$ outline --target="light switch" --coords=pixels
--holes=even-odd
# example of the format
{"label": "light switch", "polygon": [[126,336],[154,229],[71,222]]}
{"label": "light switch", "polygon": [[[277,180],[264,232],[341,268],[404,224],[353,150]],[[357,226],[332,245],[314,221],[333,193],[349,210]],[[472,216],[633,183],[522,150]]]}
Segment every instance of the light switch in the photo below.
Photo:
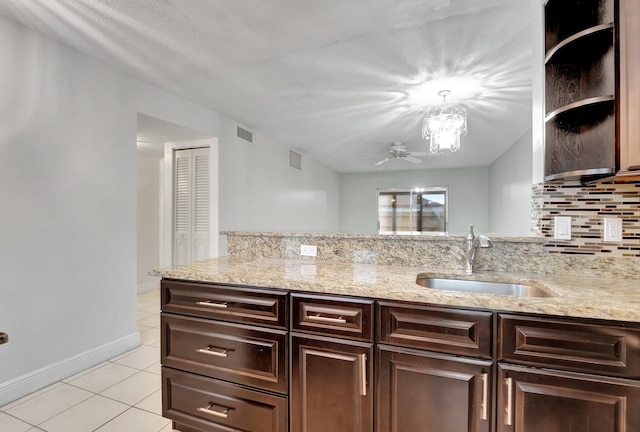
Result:
{"label": "light switch", "polygon": [[555,216],[554,219],[554,239],[561,240],[571,240],[571,217],[563,216]]}
{"label": "light switch", "polygon": [[300,254],[302,256],[304,256],[317,257],[317,246],[315,245],[301,245]]}
{"label": "light switch", "polygon": [[622,220],[615,218],[604,218],[604,242],[622,242]]}

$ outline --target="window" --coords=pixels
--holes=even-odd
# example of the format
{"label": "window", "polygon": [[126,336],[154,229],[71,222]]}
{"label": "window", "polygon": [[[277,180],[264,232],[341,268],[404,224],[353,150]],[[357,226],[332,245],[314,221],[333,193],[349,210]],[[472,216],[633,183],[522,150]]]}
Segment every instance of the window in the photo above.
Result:
{"label": "window", "polygon": [[378,233],[383,234],[419,234],[423,233],[440,234],[446,234],[448,228],[447,223],[448,214],[447,197],[447,187],[431,187],[429,188],[414,188],[378,189]]}

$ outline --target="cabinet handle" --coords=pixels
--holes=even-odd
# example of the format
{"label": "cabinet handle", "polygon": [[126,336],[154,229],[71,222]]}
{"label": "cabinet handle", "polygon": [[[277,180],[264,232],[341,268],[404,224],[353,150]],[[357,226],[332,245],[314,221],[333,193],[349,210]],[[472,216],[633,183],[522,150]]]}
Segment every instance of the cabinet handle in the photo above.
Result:
{"label": "cabinet handle", "polygon": [[223,309],[228,307],[228,304],[225,302],[221,303],[217,303],[209,301],[197,301],[196,304],[202,306],[206,306],[216,308],[223,308]]}
{"label": "cabinet handle", "polygon": [[360,370],[361,374],[360,379],[361,379],[360,386],[360,396],[367,396],[367,354],[360,354],[359,356],[360,360],[359,365],[360,363]]}
{"label": "cabinet handle", "polygon": [[[231,410],[234,408],[231,408],[222,406],[211,403],[206,407],[201,407],[197,408],[197,411],[218,417],[226,419],[228,417],[227,413]],[[211,408],[216,407],[222,408],[222,410],[220,411],[214,410]]]}
{"label": "cabinet handle", "polygon": [[203,354],[205,354],[218,357],[227,357],[229,351],[233,351],[229,349],[219,348],[218,348],[211,346],[208,347],[204,349],[196,349],[196,352]]}
{"label": "cabinet handle", "polygon": [[314,321],[315,321],[340,324],[345,324],[347,323],[346,319],[342,318],[342,316],[341,316],[337,318],[330,317],[326,317],[319,315],[309,315],[308,314],[307,319]]}
{"label": "cabinet handle", "polygon": [[507,387],[507,403],[505,413],[505,424],[508,426],[512,426],[512,404],[513,378],[509,377],[505,379],[505,383]]}
{"label": "cabinet handle", "polygon": [[488,416],[488,373],[481,373],[482,387],[482,393],[481,416],[481,420],[487,420]]}

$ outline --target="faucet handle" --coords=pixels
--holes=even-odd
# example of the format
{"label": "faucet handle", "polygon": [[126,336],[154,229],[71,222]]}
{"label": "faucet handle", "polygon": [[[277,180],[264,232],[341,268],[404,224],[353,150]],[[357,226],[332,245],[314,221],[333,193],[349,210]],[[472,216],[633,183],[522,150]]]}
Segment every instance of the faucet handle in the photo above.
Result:
{"label": "faucet handle", "polygon": [[467,238],[470,239],[474,239],[475,237],[474,228],[474,224],[471,224],[469,225],[470,229],[469,234]]}

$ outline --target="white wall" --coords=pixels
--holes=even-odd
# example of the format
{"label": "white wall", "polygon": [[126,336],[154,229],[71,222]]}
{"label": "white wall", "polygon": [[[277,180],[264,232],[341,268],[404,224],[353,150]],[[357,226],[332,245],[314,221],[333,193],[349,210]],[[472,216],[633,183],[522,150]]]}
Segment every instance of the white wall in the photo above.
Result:
{"label": "white wall", "polygon": [[497,160],[491,165],[489,171],[490,196],[489,219],[489,231],[495,233],[531,236],[531,198],[532,170],[531,131],[529,131],[515,143]]}
{"label": "white wall", "polygon": [[[303,156],[301,170],[289,167],[289,149],[270,140],[254,131],[252,144],[237,137],[235,121],[221,116],[219,143],[220,194],[219,198],[220,230],[310,232],[336,232],[339,227],[339,207],[340,194],[339,175],[336,171]],[[220,248],[224,248],[223,240]]]}
{"label": "white wall", "polygon": [[532,78],[532,150],[533,154],[532,161],[532,184],[543,182],[544,178],[544,160],[545,156],[544,145],[545,134],[544,125],[545,72],[545,65],[544,58],[545,54],[544,37],[544,6],[545,0],[531,0],[532,14],[531,13],[533,37],[533,55]]}
{"label": "white wall", "polygon": [[10,343],[0,346],[0,405],[129,349],[139,342],[136,326],[136,119],[139,112],[217,136],[218,113],[177,98],[169,93],[127,77],[109,66],[81,54],[0,16],[0,50],[4,65],[0,70],[0,214],[0,330],[9,333]]}
{"label": "white wall", "polygon": [[449,234],[467,234],[470,223],[476,225],[476,233],[486,232],[488,228],[488,167],[475,168],[431,170],[391,171],[346,174],[341,174],[340,217],[340,231],[347,233],[377,233],[377,188],[439,187],[447,185],[449,192]]}
{"label": "white wall", "polygon": [[161,187],[160,166],[162,162],[162,155],[154,152],[138,149],[137,154],[137,285],[137,293],[148,291],[159,287],[159,279],[148,275],[149,271],[160,267],[159,259],[160,247],[160,217],[161,213],[160,202]]}

